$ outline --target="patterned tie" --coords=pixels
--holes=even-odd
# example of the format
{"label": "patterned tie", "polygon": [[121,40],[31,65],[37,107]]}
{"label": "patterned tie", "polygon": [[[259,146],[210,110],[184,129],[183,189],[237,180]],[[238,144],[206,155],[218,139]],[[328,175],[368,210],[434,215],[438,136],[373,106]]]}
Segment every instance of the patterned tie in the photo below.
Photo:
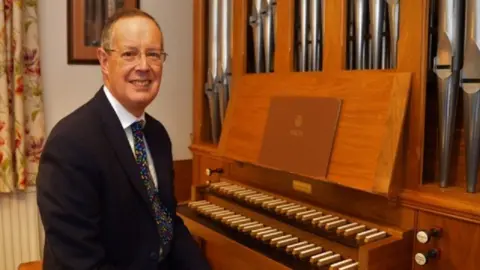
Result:
{"label": "patterned tie", "polygon": [[152,213],[157,224],[161,230],[161,240],[165,246],[172,238],[172,218],[167,210],[160,201],[157,190],[154,185],[150,172],[148,164],[146,148],[144,140],[144,135],[142,130],[144,126],[144,121],[137,121],[131,125],[132,132],[134,140],[134,149],[137,164],[139,165],[140,169],[141,178],[146,188],[148,196],[152,205]]}

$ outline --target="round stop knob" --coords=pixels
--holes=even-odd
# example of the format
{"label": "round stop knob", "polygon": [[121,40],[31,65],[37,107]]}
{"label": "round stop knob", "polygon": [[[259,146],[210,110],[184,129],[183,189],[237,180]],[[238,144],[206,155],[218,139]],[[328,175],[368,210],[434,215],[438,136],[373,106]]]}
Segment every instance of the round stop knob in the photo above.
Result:
{"label": "round stop knob", "polygon": [[223,169],[222,168],[218,168],[214,169],[207,168],[205,171],[206,175],[209,176],[210,176],[216,173],[223,173]]}
{"label": "round stop knob", "polygon": [[417,253],[415,256],[415,262],[419,265],[426,265],[430,259],[437,258],[439,253],[438,250],[434,249],[432,249],[425,253]]}
{"label": "round stop knob", "polygon": [[436,228],[433,228],[429,230],[422,230],[417,232],[416,237],[419,242],[424,244],[430,241],[431,237],[438,237],[440,234],[441,230]]}

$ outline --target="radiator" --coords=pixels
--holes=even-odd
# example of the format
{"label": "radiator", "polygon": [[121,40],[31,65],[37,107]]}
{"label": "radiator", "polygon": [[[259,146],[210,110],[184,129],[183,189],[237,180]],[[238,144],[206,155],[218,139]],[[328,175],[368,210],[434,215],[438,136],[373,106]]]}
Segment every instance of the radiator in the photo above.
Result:
{"label": "radiator", "polygon": [[0,270],[17,270],[19,263],[37,260],[41,259],[41,243],[43,246],[43,234],[39,233],[43,230],[38,226],[40,225],[36,201],[36,194],[34,188],[24,193],[12,194],[0,194]]}

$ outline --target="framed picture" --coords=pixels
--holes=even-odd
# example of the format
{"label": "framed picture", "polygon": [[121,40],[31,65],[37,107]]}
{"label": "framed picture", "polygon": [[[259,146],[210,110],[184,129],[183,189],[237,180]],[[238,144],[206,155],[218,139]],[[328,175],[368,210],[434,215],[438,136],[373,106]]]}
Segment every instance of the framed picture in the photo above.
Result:
{"label": "framed picture", "polygon": [[100,46],[101,32],[107,18],[113,14],[117,10],[123,8],[139,8],[139,0],[68,0],[67,10],[68,40],[68,64],[99,64],[96,55],[96,49]]}

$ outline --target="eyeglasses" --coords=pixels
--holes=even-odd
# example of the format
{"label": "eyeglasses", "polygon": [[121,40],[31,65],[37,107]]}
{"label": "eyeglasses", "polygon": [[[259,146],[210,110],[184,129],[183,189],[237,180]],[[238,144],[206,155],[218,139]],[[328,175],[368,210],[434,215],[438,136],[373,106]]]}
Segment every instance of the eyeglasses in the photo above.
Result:
{"label": "eyeglasses", "polygon": [[[141,58],[142,52],[141,54],[139,50],[133,49],[127,49],[122,51],[113,49],[110,49],[104,48],[105,51],[110,52],[118,52],[123,60],[130,63],[138,62]],[[145,55],[146,59],[149,64],[160,65],[162,65],[166,61],[168,54],[165,52],[157,50],[150,50],[145,53]]]}

